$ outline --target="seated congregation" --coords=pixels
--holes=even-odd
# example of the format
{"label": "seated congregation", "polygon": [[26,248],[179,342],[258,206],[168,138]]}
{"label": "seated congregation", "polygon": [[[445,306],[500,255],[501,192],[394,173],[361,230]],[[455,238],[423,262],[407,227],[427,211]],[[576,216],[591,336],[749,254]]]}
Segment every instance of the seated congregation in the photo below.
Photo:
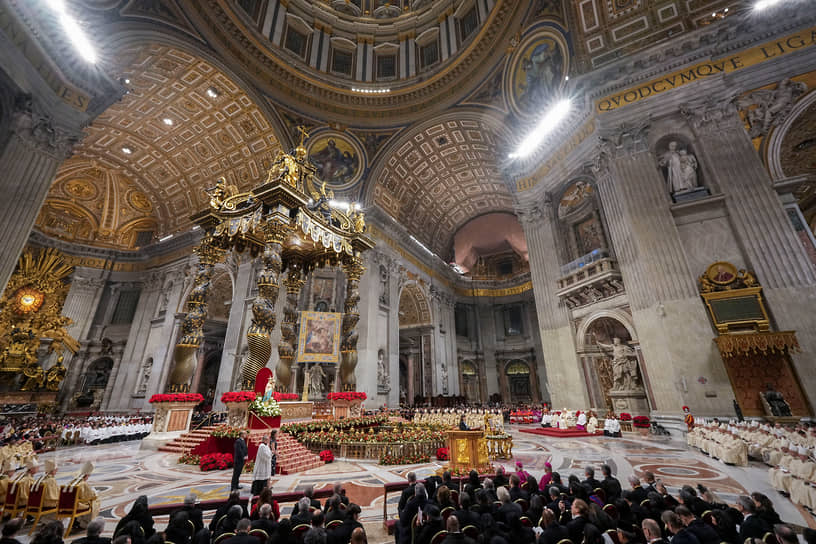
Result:
{"label": "seated congregation", "polygon": [[414,473],[408,473],[408,485],[403,491],[398,505],[399,519],[395,529],[397,544],[525,544],[664,544],[670,541],[674,544],[753,544],[796,544],[798,540],[791,527],[782,523],[770,500],[760,493],[739,497],[736,505],[727,505],[708,489],[686,485],[673,494],[649,472],[644,472],[644,482],[632,475],[625,486],[614,476],[609,465],[600,466],[602,480],[596,479],[594,466],[586,466],[582,479],[573,473],[564,481],[547,462],[545,472],[539,481],[517,462],[516,471],[507,476],[500,466],[496,474],[484,479],[474,472],[459,481],[448,472],[418,482]]}

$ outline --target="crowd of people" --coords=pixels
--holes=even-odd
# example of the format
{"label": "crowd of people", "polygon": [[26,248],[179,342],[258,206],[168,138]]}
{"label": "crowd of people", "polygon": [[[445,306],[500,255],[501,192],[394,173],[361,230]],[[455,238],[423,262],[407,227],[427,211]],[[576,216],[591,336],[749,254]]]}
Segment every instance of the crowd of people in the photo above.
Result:
{"label": "crowd of people", "polygon": [[191,494],[186,497],[183,506],[170,513],[169,520],[164,530],[158,530],[148,507],[148,500],[146,496],[139,497],[130,510],[118,523],[114,531],[114,538],[127,537],[132,544],[209,544],[214,541],[223,544],[260,544],[264,542],[272,544],[367,544],[366,532],[359,520],[361,507],[350,502],[341,484],[334,484],[334,494],[323,503],[314,498],[314,488],[308,485],[288,517],[281,516],[280,507],[275,500],[270,487],[264,488],[259,495],[251,498],[247,509],[238,490],[232,491],[226,501],[217,508],[209,519],[205,519],[205,514],[199,506],[196,495]]}
{"label": "crowd of people", "polygon": [[[632,475],[624,485],[613,474],[610,465],[600,465],[600,479],[596,478],[596,467],[586,466],[582,478],[574,474],[565,479],[547,463],[544,474],[538,480],[517,463],[515,472],[508,475],[500,468],[495,476],[483,480],[474,472],[460,482],[454,481],[449,473],[417,481],[415,473],[408,473],[409,485],[403,492],[398,505],[399,517],[396,544],[620,544],[762,544],[798,544],[797,536],[791,527],[782,523],[770,500],[761,493],[738,497],[736,505],[727,505],[708,489],[686,485],[673,494],[650,472],[643,473],[643,481]],[[816,542],[816,533],[809,530],[806,535],[808,543]]]}

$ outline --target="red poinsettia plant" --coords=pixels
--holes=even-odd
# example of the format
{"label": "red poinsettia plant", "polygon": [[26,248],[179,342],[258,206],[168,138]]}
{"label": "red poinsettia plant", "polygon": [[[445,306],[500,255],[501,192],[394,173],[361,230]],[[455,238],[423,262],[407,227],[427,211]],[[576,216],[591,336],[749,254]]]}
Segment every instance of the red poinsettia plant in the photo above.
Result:
{"label": "red poinsettia plant", "polygon": [[329,450],[324,450],[319,453],[320,460],[326,463],[330,463],[334,460],[334,456],[332,452]]}
{"label": "red poinsettia plant", "polygon": [[650,428],[650,420],[648,416],[637,416],[633,418],[633,426],[637,428]]}
{"label": "red poinsettia plant", "polygon": [[633,419],[632,418],[631,414],[624,412],[622,413],[621,413],[619,418],[621,422],[622,421],[630,421]]}
{"label": "red poinsettia plant", "polygon": [[222,394],[221,399],[222,404],[223,403],[250,402],[254,401],[256,398],[256,393],[253,391],[234,391]]}
{"label": "red poinsettia plant", "polygon": [[151,403],[176,402],[194,402],[199,403],[204,401],[204,397],[199,393],[171,393],[169,394],[156,394],[152,395],[149,401]]}
{"label": "red poinsettia plant", "polygon": [[277,402],[286,401],[299,400],[300,396],[295,393],[284,393],[272,392],[272,396]]}
{"label": "red poinsettia plant", "polygon": [[345,391],[347,392],[334,392],[327,395],[327,400],[345,400],[349,401],[354,400],[366,400],[367,396],[365,392]]}
{"label": "red poinsettia plant", "polygon": [[449,460],[449,449],[445,447],[439,447],[436,452],[436,456],[437,460],[444,461]]}
{"label": "red poinsettia plant", "polygon": [[233,455],[229,453],[211,453],[201,457],[199,465],[201,471],[222,470],[229,468],[233,466]]}

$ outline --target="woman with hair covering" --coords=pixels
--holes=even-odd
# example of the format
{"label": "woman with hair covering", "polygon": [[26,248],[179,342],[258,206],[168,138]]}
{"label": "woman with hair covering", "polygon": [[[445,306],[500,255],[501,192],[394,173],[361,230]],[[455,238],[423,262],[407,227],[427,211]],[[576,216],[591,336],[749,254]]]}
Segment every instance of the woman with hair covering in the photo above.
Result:
{"label": "woman with hair covering", "polygon": [[129,523],[133,521],[138,523],[144,533],[144,540],[149,539],[155,532],[154,525],[154,521],[148,509],[148,498],[144,495],[140,495],[136,500],[128,513],[122,518],[118,522],[114,531],[114,536],[118,536],[119,532]]}

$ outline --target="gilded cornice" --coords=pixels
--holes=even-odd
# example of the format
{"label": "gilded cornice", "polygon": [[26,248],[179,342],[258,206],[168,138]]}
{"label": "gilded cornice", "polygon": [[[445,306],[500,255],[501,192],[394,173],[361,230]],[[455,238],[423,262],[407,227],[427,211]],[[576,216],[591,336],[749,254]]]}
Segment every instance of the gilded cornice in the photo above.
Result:
{"label": "gilded cornice", "polygon": [[420,112],[424,115],[447,108],[471,92],[504,55],[503,41],[509,40],[525,12],[516,1],[498,0],[476,38],[432,74],[424,73],[411,80],[390,83],[393,91],[383,96],[364,95],[351,91],[352,81],[347,86],[337,86],[337,79],[318,71],[285,50],[276,48],[254,28],[248,28],[226,0],[207,0],[200,2],[184,1],[189,6],[186,11],[213,48],[237,62],[256,82],[260,88],[271,95],[275,101],[292,106],[308,114],[358,126],[381,125],[384,119],[393,124],[414,121]]}

